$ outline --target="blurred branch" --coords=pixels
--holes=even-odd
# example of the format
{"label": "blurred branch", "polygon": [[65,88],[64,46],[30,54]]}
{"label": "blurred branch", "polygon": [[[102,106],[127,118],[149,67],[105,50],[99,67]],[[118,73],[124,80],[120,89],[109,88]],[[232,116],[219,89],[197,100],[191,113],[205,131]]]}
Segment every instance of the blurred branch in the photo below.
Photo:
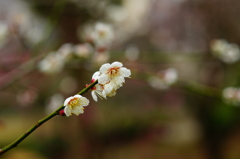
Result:
{"label": "blurred branch", "polygon": [[[37,66],[38,65],[36,65],[38,61],[47,55],[47,53],[43,53],[45,54],[40,54],[40,55],[22,64],[9,73],[3,76],[0,80],[0,90],[3,90],[7,88],[24,77],[28,75],[32,72],[36,70]],[[45,52],[43,47],[44,45],[46,49],[46,47],[49,42],[47,39],[50,39],[55,29],[54,29],[57,25],[64,10],[67,2],[69,0],[59,0],[61,1],[56,1],[54,5],[52,10],[52,14],[51,14],[46,27],[45,29],[45,33],[46,37],[44,38],[43,42],[39,44],[32,50],[30,51],[34,52],[38,52],[35,50],[40,50],[37,48],[41,48],[41,52]],[[24,45],[25,49],[28,49],[29,51],[29,48]]]}
{"label": "blurred branch", "polygon": [[[34,131],[43,124],[52,118],[57,115],[59,115],[59,111],[63,109],[64,107],[64,105],[62,105],[52,113],[44,118],[40,120],[33,126],[28,130],[21,136],[16,140],[10,144],[1,149],[0,150],[0,155],[4,154],[5,153],[13,148],[18,146],[19,142],[20,143]],[[92,83],[78,93],[80,95],[84,94],[85,93],[91,88],[98,83],[97,79],[96,81]]]}
{"label": "blurred branch", "polygon": [[213,87],[212,87],[202,84],[199,83],[194,81],[184,81],[179,80],[174,86],[178,87],[179,88],[183,89],[196,93],[206,96],[212,97],[215,98],[221,98],[221,93],[222,93],[220,89]]}

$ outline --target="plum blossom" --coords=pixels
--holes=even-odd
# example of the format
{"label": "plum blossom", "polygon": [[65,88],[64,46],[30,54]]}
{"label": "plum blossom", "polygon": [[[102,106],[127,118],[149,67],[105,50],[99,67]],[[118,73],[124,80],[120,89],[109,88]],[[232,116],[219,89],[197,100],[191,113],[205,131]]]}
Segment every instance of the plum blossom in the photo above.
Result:
{"label": "plum blossom", "polygon": [[92,52],[93,52],[93,47],[88,43],[83,43],[85,44],[80,44],[76,45],[73,47],[73,51],[75,54],[77,56],[81,58],[85,58],[89,57]]}
{"label": "plum blossom", "polygon": [[38,66],[39,66],[40,71],[41,71],[48,74],[58,73],[63,69],[64,65],[64,58],[58,54],[55,53],[57,52],[51,52],[41,61],[40,61]]}
{"label": "plum blossom", "polygon": [[132,72],[128,69],[124,67],[123,66],[122,68],[123,64],[119,62],[113,62],[112,64],[106,63],[108,64],[103,64],[100,69],[100,72],[101,74],[98,80],[99,83],[102,84],[111,84],[113,88],[115,88],[117,89],[122,86],[122,85],[125,81],[124,77],[130,77],[131,73]]}
{"label": "plum blossom", "polygon": [[94,29],[91,35],[91,38],[96,46],[105,46],[105,47],[109,45],[110,45],[114,38],[114,35],[112,27],[109,24],[101,23],[100,22],[96,24]]}
{"label": "plum blossom", "polygon": [[72,55],[73,51],[73,45],[70,43],[66,43],[64,44],[58,49],[57,53],[61,55],[59,56],[63,56],[61,57],[65,59],[65,61],[66,61],[70,59]]}
{"label": "plum blossom", "polygon": [[123,66],[122,63],[118,62],[114,62],[111,64],[108,63],[101,66],[100,71],[98,71],[93,74],[92,81],[91,80],[92,83],[98,80],[98,84],[95,85],[92,89],[92,96],[95,101],[99,100],[98,99],[97,97],[98,97],[102,99],[106,99],[108,97],[112,97],[116,95],[116,91],[122,86],[125,81],[124,77],[130,77],[131,73],[131,71]]}
{"label": "plum blossom", "polygon": [[170,68],[165,70],[159,71],[157,76],[152,76],[148,81],[151,87],[152,85],[152,87],[157,89],[161,89],[163,90],[169,88],[169,86],[176,82],[178,78],[178,75],[176,69],[172,68]]}
{"label": "plum blossom", "polygon": [[212,41],[211,46],[211,48],[213,55],[217,57],[223,61],[223,62],[231,64],[229,63],[232,63],[237,62],[240,58],[240,50],[238,46],[238,45],[230,43],[223,39],[220,39]]}
{"label": "plum blossom", "polygon": [[230,87],[225,88],[222,92],[222,95],[224,99],[227,103],[235,105],[239,105],[240,103],[240,88]]}
{"label": "plum blossom", "polygon": [[64,101],[64,107],[65,105],[64,112],[67,117],[68,117],[72,115],[73,114],[77,115],[85,113],[84,112],[84,107],[88,105],[89,104],[89,100],[87,98],[80,95],[74,95],[76,96],[72,96],[68,98]]}

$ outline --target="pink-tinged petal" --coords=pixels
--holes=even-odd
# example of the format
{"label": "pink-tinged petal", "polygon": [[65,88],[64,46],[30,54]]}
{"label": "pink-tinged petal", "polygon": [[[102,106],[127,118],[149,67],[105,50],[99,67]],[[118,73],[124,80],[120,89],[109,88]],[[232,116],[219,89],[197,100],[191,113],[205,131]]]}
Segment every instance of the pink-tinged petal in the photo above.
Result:
{"label": "pink-tinged petal", "polygon": [[124,65],[120,62],[113,62],[111,65],[111,67],[122,67]]}
{"label": "pink-tinged petal", "polygon": [[100,68],[100,71],[101,73],[105,73],[111,66],[109,63],[105,63],[107,64],[103,64]]}
{"label": "pink-tinged petal", "polygon": [[64,112],[67,117],[71,116],[71,110],[67,105],[64,109]]}
{"label": "pink-tinged petal", "polygon": [[91,92],[92,98],[95,99],[93,100],[97,102],[98,100],[97,96],[95,91],[93,91]]}
{"label": "pink-tinged petal", "polygon": [[103,74],[99,77],[98,82],[100,84],[105,84],[109,82],[110,80],[108,75],[104,74]]}
{"label": "pink-tinged petal", "polygon": [[76,115],[83,114],[84,112],[84,110],[80,107],[75,108],[73,111],[72,109],[72,113]]}
{"label": "pink-tinged petal", "polygon": [[92,79],[97,80],[99,78],[100,72],[101,71],[98,71],[94,73],[92,77]]}
{"label": "pink-tinged petal", "polygon": [[73,97],[68,97],[64,102],[64,106],[67,106],[69,102]]}
{"label": "pink-tinged petal", "polygon": [[80,105],[83,106],[88,106],[89,105],[89,101],[86,97],[82,97],[81,99],[80,97]]}
{"label": "pink-tinged petal", "polygon": [[120,74],[125,77],[130,77],[131,73],[132,72],[128,69],[124,67],[120,69]]}

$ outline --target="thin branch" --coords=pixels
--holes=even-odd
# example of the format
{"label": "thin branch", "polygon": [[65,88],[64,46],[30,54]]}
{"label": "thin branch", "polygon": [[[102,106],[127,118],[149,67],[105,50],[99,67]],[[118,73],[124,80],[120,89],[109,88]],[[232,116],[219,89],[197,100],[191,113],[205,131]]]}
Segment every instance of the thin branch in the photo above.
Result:
{"label": "thin branch", "polygon": [[[29,129],[22,135],[16,140],[10,144],[1,149],[0,150],[0,155],[4,154],[5,153],[13,148],[18,146],[19,142],[20,143],[34,131],[43,124],[52,118],[57,115],[59,115],[59,111],[63,109],[64,107],[64,105],[61,105],[60,107],[49,115],[44,118],[40,120],[33,126]],[[99,82],[96,79],[96,81],[92,83],[78,93],[80,95],[84,94],[85,93],[95,85]]]}

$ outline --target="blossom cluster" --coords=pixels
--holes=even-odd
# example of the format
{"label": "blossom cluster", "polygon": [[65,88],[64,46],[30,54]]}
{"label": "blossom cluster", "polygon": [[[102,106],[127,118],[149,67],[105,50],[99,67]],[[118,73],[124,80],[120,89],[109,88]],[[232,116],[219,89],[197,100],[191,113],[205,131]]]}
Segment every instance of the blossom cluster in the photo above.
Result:
{"label": "blossom cluster", "polygon": [[57,51],[53,51],[48,54],[43,60],[39,62],[39,70],[45,73],[51,74],[55,73],[59,73],[64,67],[65,64],[69,61],[75,58],[83,59],[92,58],[91,61],[93,61],[97,64],[102,64],[106,62],[109,58],[109,54],[108,49],[112,42],[114,38],[113,28],[109,25],[104,23],[97,23],[94,28],[90,31],[86,32],[85,33],[88,38],[86,38],[87,43],[78,44],[74,45],[69,43],[63,44]]}
{"label": "blossom cluster", "polygon": [[240,103],[240,88],[232,87],[228,87],[226,88],[222,91],[222,95],[224,99],[227,103],[235,105],[239,105]]}
{"label": "blossom cluster", "polygon": [[125,81],[126,76],[127,77],[129,78],[131,74],[131,71],[123,66],[123,64],[119,62],[114,62],[111,64],[108,63],[101,66],[100,70],[94,73],[91,82],[98,80],[98,84],[93,87],[92,90],[92,96],[95,101],[99,101],[97,97],[106,99],[107,97],[111,97],[116,95],[116,91],[121,87]]}
{"label": "blossom cluster", "polygon": [[[121,87],[122,87],[125,81],[125,78],[129,78],[131,74],[131,71],[123,66],[123,64],[119,62],[114,62],[111,64],[107,63],[102,65],[99,71],[95,72],[93,75],[91,82],[92,83],[98,80],[97,84],[91,88],[92,90],[92,96],[95,101],[98,101],[98,97],[102,99],[106,99],[107,97],[111,97],[116,95],[116,91]],[[73,114],[78,115],[83,113],[84,111],[84,107],[88,105],[89,104],[89,100],[87,98],[77,94],[77,95],[67,98],[64,102],[64,109],[59,113],[67,116],[71,116]]]}
{"label": "blossom cluster", "polygon": [[170,86],[177,81],[178,77],[178,74],[176,69],[172,68],[167,68],[169,69],[159,71],[157,75],[158,76],[154,76],[150,77],[148,81],[150,85],[151,86],[156,89],[163,90],[170,88],[168,87]]}
{"label": "blossom cluster", "polygon": [[222,60],[223,62],[231,64],[229,63],[232,63],[237,62],[240,58],[240,50],[238,45],[236,44],[229,43],[225,40],[223,39],[220,39],[212,41],[211,45],[211,49],[214,56],[215,56]]}

